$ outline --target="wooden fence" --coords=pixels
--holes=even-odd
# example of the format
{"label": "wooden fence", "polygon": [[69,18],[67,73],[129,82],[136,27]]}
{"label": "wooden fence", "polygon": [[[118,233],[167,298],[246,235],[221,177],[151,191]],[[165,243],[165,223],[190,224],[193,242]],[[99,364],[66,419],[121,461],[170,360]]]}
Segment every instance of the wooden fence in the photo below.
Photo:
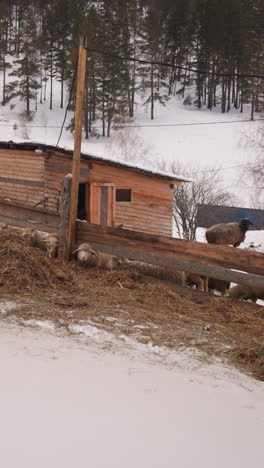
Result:
{"label": "wooden fence", "polygon": [[47,232],[57,232],[60,222],[60,217],[43,211],[43,209],[35,208],[28,208],[18,203],[11,202],[0,200],[0,222],[6,223],[9,225],[23,228],[27,227],[31,227],[35,229]]}
{"label": "wooden fence", "polygon": [[90,224],[86,222],[77,221],[77,242],[89,242],[96,248],[101,251],[123,257],[165,267],[171,269],[176,269],[197,274],[250,286],[264,287],[264,254],[226,246],[216,246],[204,243],[183,240],[147,234],[133,231]]}
{"label": "wooden fence", "polygon": [[[264,254],[226,246],[216,246],[204,243],[188,241],[116,228],[106,227],[81,221],[76,221],[76,243],[89,242],[100,251],[135,260],[167,268],[171,270],[175,269],[249,286],[264,287]],[[19,227],[30,227],[47,232],[58,232],[62,235],[65,230],[65,216],[60,220],[59,216],[53,215],[36,208],[27,208],[18,204],[0,200],[0,221]],[[68,242],[66,235],[64,241]]]}

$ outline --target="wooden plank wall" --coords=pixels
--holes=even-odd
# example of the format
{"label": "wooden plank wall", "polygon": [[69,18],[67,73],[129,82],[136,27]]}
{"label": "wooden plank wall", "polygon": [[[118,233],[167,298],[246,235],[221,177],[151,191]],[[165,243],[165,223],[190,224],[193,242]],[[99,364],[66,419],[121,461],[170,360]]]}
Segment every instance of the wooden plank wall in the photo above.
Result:
{"label": "wooden plank wall", "polygon": [[[51,157],[45,159],[45,195],[47,199],[46,204],[47,210],[51,213],[58,214],[60,210],[60,206],[62,186],[63,179],[67,174],[72,172],[72,155],[63,154],[58,152],[53,152]],[[81,161],[80,183],[86,182],[89,176],[89,163],[86,161]]]}
{"label": "wooden plank wall", "polygon": [[19,201],[26,206],[31,207],[35,206],[44,202],[44,155],[31,151],[21,151],[6,149],[0,149],[0,197],[8,199],[11,201]]}
{"label": "wooden plank wall", "polygon": [[41,210],[36,208],[28,208],[17,205],[14,205],[0,201],[0,221],[9,225],[23,228],[28,227],[35,229],[41,230],[47,232],[57,232],[60,221],[60,217],[49,213],[45,213]]}
{"label": "wooden plank wall", "polygon": [[154,178],[126,169],[117,168],[103,162],[93,162],[91,173],[91,178],[97,181],[110,182],[116,184],[116,189],[121,188],[132,188],[132,202],[116,202],[115,207],[115,226],[122,224],[124,228],[143,232],[163,235],[168,236],[172,236],[172,189],[169,187],[171,182],[163,179]]}
{"label": "wooden plank wall", "polygon": [[152,235],[143,233],[80,222],[77,222],[77,243],[88,242],[100,251],[131,259],[165,267],[171,270],[179,270],[245,285],[264,288],[264,254],[226,246],[214,245],[203,243]]}

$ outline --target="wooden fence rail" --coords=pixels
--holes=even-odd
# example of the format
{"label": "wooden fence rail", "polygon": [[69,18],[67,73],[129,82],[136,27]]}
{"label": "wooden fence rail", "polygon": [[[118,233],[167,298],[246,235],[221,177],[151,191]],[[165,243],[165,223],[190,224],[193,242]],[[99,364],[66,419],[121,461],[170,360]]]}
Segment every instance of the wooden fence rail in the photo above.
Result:
{"label": "wooden fence rail", "polygon": [[152,235],[133,231],[89,224],[85,222],[77,221],[77,243],[88,241],[99,250],[108,253],[127,258],[165,267],[171,269],[176,269],[210,277],[250,286],[264,287],[264,254],[226,246],[216,246],[208,244]]}
{"label": "wooden fence rail", "polygon": [[57,232],[60,221],[60,217],[52,214],[43,212],[43,210],[35,208],[27,208],[27,207],[12,203],[0,201],[0,221],[8,224],[9,225],[23,228],[28,227],[32,227],[35,229],[44,231],[49,232]]}

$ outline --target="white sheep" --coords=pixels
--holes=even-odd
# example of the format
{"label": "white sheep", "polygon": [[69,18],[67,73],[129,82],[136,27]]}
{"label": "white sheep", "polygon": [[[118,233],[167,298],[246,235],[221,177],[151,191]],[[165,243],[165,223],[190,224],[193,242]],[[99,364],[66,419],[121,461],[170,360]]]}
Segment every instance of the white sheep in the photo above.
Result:
{"label": "white sheep", "polygon": [[191,286],[195,285],[197,290],[205,292],[208,292],[208,278],[205,276],[200,275],[186,272],[185,275],[185,281],[186,285]]}
{"label": "white sheep", "polygon": [[92,266],[96,266],[96,253],[95,251],[89,243],[81,243],[78,248],[73,251],[74,252],[72,253],[77,255],[77,261],[81,264]]}
{"label": "white sheep", "polygon": [[73,254],[77,254],[77,261],[82,264],[88,266],[94,266],[111,271],[112,269],[117,267],[121,261],[118,257],[97,251],[97,250],[93,249],[89,243],[82,243],[77,249],[73,251]]}
{"label": "white sheep", "polygon": [[8,228],[8,224],[6,223],[2,223],[1,221],[0,226],[0,231],[5,230],[9,229]]}
{"label": "white sheep", "polygon": [[47,252],[47,256],[51,259],[57,257],[58,253],[59,237],[57,233],[49,233],[36,230],[29,228],[24,228],[21,237],[28,239],[30,243],[33,247],[37,247]]}
{"label": "white sheep", "polygon": [[206,232],[205,235],[207,242],[211,244],[232,245],[237,248],[245,239],[246,232],[248,231],[250,225],[254,224],[247,218],[243,218],[239,222],[229,223],[224,223],[211,226]]}
{"label": "white sheep", "polygon": [[254,301],[255,302],[259,299],[264,299],[264,288],[259,287],[255,287],[240,285],[236,285],[229,290],[228,295],[229,297],[237,299],[250,300]]}

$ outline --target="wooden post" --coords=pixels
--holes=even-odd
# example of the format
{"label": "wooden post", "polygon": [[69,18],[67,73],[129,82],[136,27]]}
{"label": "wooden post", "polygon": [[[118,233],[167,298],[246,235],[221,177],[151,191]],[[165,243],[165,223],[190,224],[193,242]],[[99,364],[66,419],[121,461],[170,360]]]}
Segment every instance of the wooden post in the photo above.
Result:
{"label": "wooden post", "polygon": [[58,254],[62,261],[68,261],[68,231],[69,227],[70,207],[71,188],[72,184],[72,175],[68,173],[68,175],[64,177],[63,184],[62,194],[61,217],[59,228],[59,250]]}
{"label": "wooden post", "polygon": [[86,63],[86,49],[84,48],[85,40],[86,39],[82,38],[79,45],[78,66],[76,101],[75,120],[74,143],[74,147],[72,167],[72,183],[70,205],[70,211],[68,233],[68,238],[66,256],[69,259],[74,246],[75,240],[76,223],[78,203],[79,180],[80,174],[80,163],[81,145],[82,131],[83,109],[85,85]]}

